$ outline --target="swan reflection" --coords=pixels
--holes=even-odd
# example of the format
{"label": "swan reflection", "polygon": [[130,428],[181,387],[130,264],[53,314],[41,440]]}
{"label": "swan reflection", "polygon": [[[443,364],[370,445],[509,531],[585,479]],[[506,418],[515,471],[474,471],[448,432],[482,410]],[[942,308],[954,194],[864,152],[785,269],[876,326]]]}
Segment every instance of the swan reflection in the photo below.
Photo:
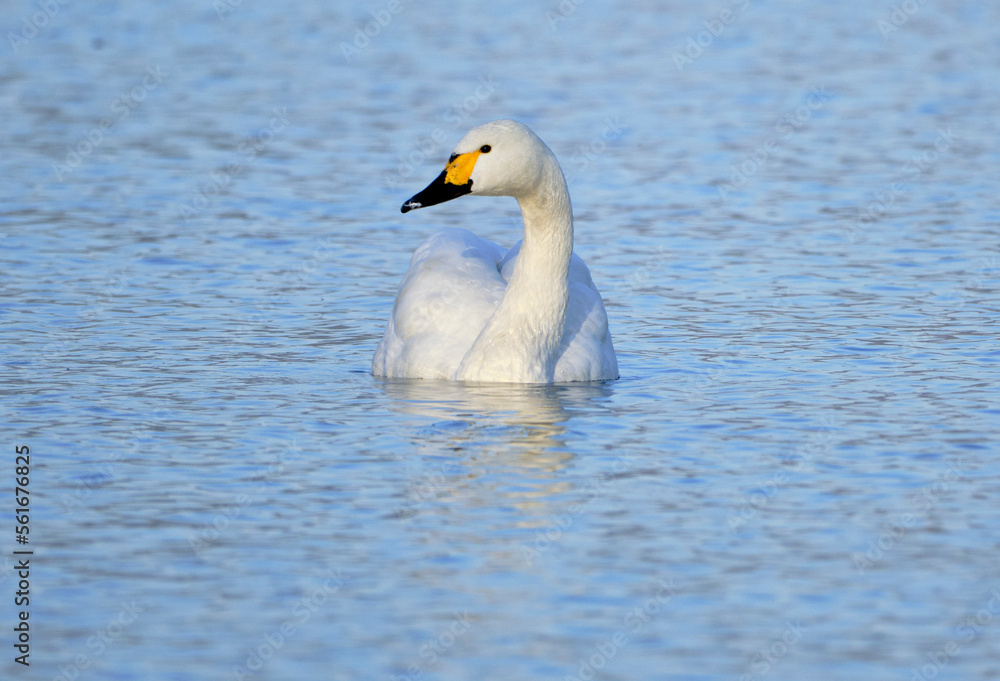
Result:
{"label": "swan reflection", "polygon": [[606,384],[543,385],[454,383],[447,381],[385,380],[381,382],[392,409],[415,418],[413,424],[413,445],[427,459],[441,462],[410,481],[402,493],[401,515],[412,515],[443,504],[461,504],[471,508],[511,504],[525,515],[522,525],[536,526],[549,511],[547,500],[572,488],[561,474],[573,456],[565,442],[572,418],[606,411],[613,388]]}

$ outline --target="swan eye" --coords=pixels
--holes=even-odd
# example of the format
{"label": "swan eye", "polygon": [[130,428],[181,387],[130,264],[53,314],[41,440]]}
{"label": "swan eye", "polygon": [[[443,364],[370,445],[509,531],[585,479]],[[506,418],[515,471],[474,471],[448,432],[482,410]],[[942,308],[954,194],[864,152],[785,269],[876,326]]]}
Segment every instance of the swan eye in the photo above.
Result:
{"label": "swan eye", "polygon": [[480,152],[484,154],[488,153],[492,150],[490,145],[484,145],[480,148]]}

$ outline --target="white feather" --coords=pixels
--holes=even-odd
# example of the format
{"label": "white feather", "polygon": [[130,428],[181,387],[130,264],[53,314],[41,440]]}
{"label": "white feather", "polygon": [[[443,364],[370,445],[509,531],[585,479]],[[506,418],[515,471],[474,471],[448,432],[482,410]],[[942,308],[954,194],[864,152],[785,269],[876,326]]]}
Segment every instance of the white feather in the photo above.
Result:
{"label": "white feather", "polygon": [[[463,229],[449,229],[434,234],[417,249],[402,282],[386,330],[373,358],[372,375],[389,377],[531,383],[610,380],[618,378],[618,368],[603,303],[584,262],[572,252],[573,233],[572,212],[564,178],[553,153],[525,125],[512,121],[496,121],[471,130],[455,148],[458,155],[489,145],[491,150],[478,156],[472,174],[472,194],[514,196],[520,204],[525,225],[524,240],[508,251]],[[416,207],[411,199],[406,209]]]}

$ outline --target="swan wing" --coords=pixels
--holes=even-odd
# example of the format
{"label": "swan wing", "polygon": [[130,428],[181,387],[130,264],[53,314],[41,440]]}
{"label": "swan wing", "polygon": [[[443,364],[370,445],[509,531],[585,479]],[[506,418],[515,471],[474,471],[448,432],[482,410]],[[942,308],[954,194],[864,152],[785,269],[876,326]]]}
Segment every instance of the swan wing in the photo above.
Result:
{"label": "swan wing", "polygon": [[[574,253],[571,258],[568,275],[569,293],[563,334],[560,343],[560,355],[556,363],[553,379],[557,382],[616,380],[619,376],[619,370],[608,325],[608,320],[601,296],[593,282],[588,267],[582,259]],[[504,281],[509,280],[513,273],[522,242],[518,242],[503,258],[499,265]]]}
{"label": "swan wing", "polygon": [[612,342],[606,313],[601,296],[593,282],[587,266],[581,258],[573,253],[569,271],[569,296],[563,334],[560,345],[561,353],[555,367],[554,378],[555,382],[613,380],[619,377],[617,361]]}
{"label": "swan wing", "polygon": [[431,236],[417,248],[401,283],[387,327],[373,359],[372,373],[378,376],[441,379],[452,379],[462,359],[501,302],[506,285],[498,269],[506,250],[463,229],[445,229]]}

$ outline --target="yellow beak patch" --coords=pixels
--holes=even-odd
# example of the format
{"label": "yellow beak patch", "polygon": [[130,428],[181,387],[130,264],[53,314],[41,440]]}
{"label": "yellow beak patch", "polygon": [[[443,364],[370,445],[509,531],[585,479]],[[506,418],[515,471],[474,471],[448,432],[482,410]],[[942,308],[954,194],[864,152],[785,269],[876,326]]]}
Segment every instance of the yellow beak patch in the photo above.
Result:
{"label": "yellow beak patch", "polygon": [[446,171],[445,182],[450,184],[459,185],[464,185],[469,182],[473,169],[481,151],[478,150],[458,155],[449,162],[446,167]]}

